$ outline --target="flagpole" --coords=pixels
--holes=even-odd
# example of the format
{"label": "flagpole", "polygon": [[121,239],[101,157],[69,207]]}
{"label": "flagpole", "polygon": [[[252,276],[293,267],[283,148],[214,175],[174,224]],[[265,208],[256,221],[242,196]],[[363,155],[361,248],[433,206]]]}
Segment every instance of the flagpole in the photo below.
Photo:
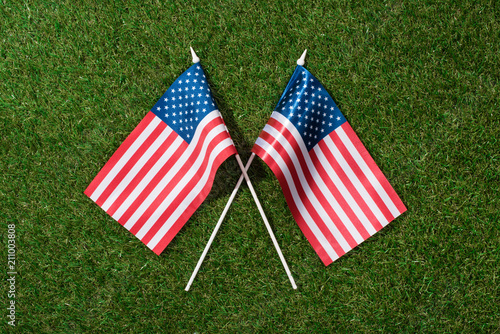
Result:
{"label": "flagpole", "polygon": [[[261,205],[250,180],[247,174],[247,170],[250,164],[248,162],[247,165],[248,167],[244,167],[239,154],[236,154],[236,158],[239,166],[250,190],[256,204],[264,222],[270,236],[278,254],[287,274],[293,289],[297,289],[296,285],[286,261],[283,255],[276,239]],[[250,158],[249,161],[250,163],[255,155],[253,152]]]}
{"label": "flagpole", "polygon": [[[244,175],[242,174],[239,179],[226,205],[206,246],[196,266],[186,287],[184,291],[189,291],[190,288],[203,262],[220,227],[227,213],[244,178]],[[256,154],[252,154],[244,168],[246,171],[249,168]]]}

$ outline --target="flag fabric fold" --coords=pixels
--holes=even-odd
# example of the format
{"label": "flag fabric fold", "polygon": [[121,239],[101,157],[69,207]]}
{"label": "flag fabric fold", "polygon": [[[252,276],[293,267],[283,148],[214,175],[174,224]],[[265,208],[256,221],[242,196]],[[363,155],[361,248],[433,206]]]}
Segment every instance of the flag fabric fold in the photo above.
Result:
{"label": "flag fabric fold", "polygon": [[328,265],[378,231],[406,210],[404,205],[321,83],[307,70],[299,64],[293,74],[275,109],[252,149],[271,169],[278,179],[293,216],[302,231],[324,264]]}
{"label": "flag fabric fold", "polygon": [[207,196],[212,186],[215,174],[220,164],[230,156],[237,153],[232,141],[211,93],[205,74],[200,64],[196,63],[180,75],[111,157],[84,192],[89,197],[112,217],[131,232],[157,254],[162,252]]}

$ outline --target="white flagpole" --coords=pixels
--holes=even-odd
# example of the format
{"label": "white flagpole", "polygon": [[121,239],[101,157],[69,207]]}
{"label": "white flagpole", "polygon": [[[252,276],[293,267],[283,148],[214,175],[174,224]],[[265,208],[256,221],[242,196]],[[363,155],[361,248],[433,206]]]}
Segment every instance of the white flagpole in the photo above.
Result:
{"label": "white flagpole", "polygon": [[[190,288],[203,262],[220,227],[226,215],[228,210],[231,205],[240,186],[243,180],[244,176],[242,173],[227,203],[207,244],[196,266],[186,287],[184,291],[189,291]],[[247,163],[247,164],[244,168],[248,170],[256,154],[252,154]]]}
{"label": "white flagpole", "polygon": [[[195,268],[185,289],[188,292],[206,256],[217,233],[238,190],[244,177],[245,179],[264,222],[278,254],[281,260],[290,281],[293,289],[297,289],[297,287],[286,262],[265,214],[249,178],[247,172],[255,156],[253,152],[248,161],[246,166],[243,166],[240,156],[236,153],[236,158],[242,172],[242,173],[231,195],[207,244]],[[190,47],[193,63],[198,63],[200,60],[196,54],[192,47]],[[306,50],[296,64],[303,65],[304,63],[305,55],[307,50]],[[302,63],[298,62],[302,59]]]}
{"label": "white flagpole", "polygon": [[[253,187],[251,182],[246,172],[248,168],[243,166],[243,164],[238,154],[236,154],[236,158],[241,170],[244,177],[251,192],[255,202],[261,215],[270,236],[278,254],[284,267],[289,279],[293,289],[297,289],[297,287],[284,257],[279,246],[272,230],[258,198]],[[255,155],[253,152],[249,161],[250,162]],[[247,164],[249,168],[249,164],[247,163]]]}

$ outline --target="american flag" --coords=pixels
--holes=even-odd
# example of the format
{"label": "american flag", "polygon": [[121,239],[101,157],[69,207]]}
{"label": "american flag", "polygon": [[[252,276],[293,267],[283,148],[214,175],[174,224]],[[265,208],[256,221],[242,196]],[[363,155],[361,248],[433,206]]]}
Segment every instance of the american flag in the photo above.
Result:
{"label": "american flag", "polygon": [[298,64],[274,112],[258,138],[252,150],[269,166],[279,181],[290,209],[297,223],[325,265],[328,265],[378,231],[406,210],[404,205],[323,86],[313,75],[302,66]]}
{"label": "american flag", "polygon": [[84,192],[106,212],[131,232],[157,254],[161,253],[207,196],[211,189],[216,171],[222,162],[237,152],[210,91],[205,74],[198,62],[184,72],[169,88],[152,109],[126,139]]}

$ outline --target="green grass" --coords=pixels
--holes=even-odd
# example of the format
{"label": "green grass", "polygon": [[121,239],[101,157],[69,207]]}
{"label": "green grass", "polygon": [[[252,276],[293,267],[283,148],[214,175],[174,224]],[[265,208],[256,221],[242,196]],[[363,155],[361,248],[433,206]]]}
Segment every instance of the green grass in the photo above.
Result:
{"label": "green grass", "polygon": [[[500,326],[499,255],[500,117],[499,113],[500,45],[500,5],[495,1],[363,1],[360,5],[345,1],[326,3],[314,1],[219,1],[141,1],[115,4],[74,1],[3,1],[0,10],[0,216],[4,255],[3,278],[7,278],[7,223],[17,223],[17,332],[162,332],[175,333],[262,332],[306,333],[317,332],[498,332]],[[189,294],[183,290],[239,175],[234,158],[222,164],[211,194],[159,258],[83,194],[85,188],[121,143],[179,74],[190,65],[189,45],[199,54],[225,121],[244,160],[276,104],[304,48],[309,50],[306,67],[324,84],[409,210],[373,237],[326,268],[294,222],[274,175],[260,160],[255,162],[250,174],[299,288],[293,292],[246,186],[240,191]],[[3,283],[1,328],[7,329],[7,284]]]}

